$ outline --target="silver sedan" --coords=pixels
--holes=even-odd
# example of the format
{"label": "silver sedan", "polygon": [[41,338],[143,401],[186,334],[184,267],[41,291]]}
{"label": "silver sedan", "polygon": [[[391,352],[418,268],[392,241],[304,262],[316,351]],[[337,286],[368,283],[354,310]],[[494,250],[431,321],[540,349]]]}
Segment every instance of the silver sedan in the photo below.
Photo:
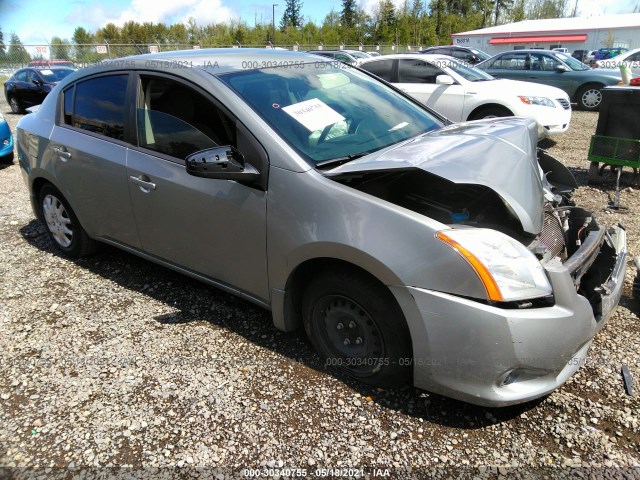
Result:
{"label": "silver sedan", "polygon": [[552,391],[568,379],[584,362],[593,339],[619,301],[626,264],[626,238],[623,228],[600,226],[591,213],[570,203],[573,177],[561,163],[537,150],[538,127],[533,120],[507,118],[452,124],[416,101],[364,71],[314,55],[287,51],[230,49],[163,53],[115,60],[88,67],[67,77],[49,94],[39,110],[22,118],[17,127],[17,154],[36,216],[46,224],[54,247],[69,257],[88,255],[105,242],[235,294],[271,310],[275,326],[287,332],[301,326],[327,365],[364,382],[385,386],[409,384],[477,404],[499,406],[527,401]]}

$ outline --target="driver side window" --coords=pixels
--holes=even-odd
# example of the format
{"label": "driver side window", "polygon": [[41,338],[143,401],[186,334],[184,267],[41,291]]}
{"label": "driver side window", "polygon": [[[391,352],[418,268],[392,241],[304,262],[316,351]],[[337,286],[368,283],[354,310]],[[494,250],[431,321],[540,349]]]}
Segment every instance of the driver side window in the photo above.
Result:
{"label": "driver side window", "polygon": [[171,79],[147,75],[141,75],[137,107],[136,111],[138,142],[139,146],[182,160],[198,151],[225,145],[237,147],[235,123],[210,101],[197,91]]}

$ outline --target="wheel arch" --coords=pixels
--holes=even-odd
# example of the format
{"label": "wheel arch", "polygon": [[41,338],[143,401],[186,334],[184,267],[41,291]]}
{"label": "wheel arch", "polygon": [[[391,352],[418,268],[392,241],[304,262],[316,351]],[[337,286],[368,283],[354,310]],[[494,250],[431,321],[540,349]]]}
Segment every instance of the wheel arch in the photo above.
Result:
{"label": "wheel arch", "polygon": [[[335,270],[339,269],[351,271],[358,275],[366,276],[386,287],[392,284],[398,284],[399,278],[386,268],[367,268],[360,264],[355,263],[350,259],[328,256],[318,256],[301,261],[292,269],[287,278],[284,290],[272,289],[272,312],[274,324],[279,330],[290,331],[297,329],[302,323],[302,297],[305,289],[313,277],[326,270]],[[397,299],[390,293],[393,301],[397,303]]]}
{"label": "wheel arch", "polygon": [[489,103],[485,103],[477,106],[471,111],[467,117],[466,121],[474,120],[477,115],[484,110],[497,109],[503,110],[507,112],[512,116],[515,114],[506,106],[502,104],[494,102]]}

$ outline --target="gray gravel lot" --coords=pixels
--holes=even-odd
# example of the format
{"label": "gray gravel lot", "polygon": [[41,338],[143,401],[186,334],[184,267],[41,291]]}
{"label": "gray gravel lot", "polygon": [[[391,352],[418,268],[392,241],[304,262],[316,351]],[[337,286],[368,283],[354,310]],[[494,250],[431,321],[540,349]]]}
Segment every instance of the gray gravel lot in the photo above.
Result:
{"label": "gray gravel lot", "polygon": [[[41,224],[34,220],[17,163],[0,168],[0,466],[0,477],[70,477],[81,472],[89,475],[124,474],[138,477],[182,474],[215,478],[243,476],[243,468],[260,469],[264,473],[315,476],[317,469],[356,469],[336,472],[372,476],[375,468],[389,469],[391,476],[448,476],[454,471],[465,477],[541,477],[640,478],[640,397],[626,395],[620,371],[625,362],[637,379],[640,373],[639,304],[630,297],[635,268],[630,262],[621,305],[595,340],[586,365],[559,390],[533,403],[501,409],[480,408],[410,388],[389,391],[366,387],[326,370],[301,333],[281,333],[272,326],[269,314],[247,302],[110,247],[104,247],[96,256],[73,262],[56,254]],[[574,196],[579,204],[595,211],[601,223],[623,222],[627,226],[630,257],[640,254],[640,190],[631,186],[631,172],[623,174],[622,204],[630,208],[627,214],[610,213],[605,208],[613,191],[613,175],[596,188],[586,186],[588,141],[595,130],[597,113],[574,112],[570,132],[545,143],[550,153],[570,167],[581,186]],[[14,128],[20,116],[11,114],[2,97],[0,108]]]}

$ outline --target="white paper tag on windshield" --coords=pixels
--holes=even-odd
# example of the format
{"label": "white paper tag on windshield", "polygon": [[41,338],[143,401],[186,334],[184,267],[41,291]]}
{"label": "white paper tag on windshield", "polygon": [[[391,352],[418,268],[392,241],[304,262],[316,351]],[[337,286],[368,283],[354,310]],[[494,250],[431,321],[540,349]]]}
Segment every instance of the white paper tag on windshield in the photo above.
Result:
{"label": "white paper tag on windshield", "polygon": [[53,71],[48,69],[44,69],[40,70],[41,73],[45,75],[52,75],[53,73]]}
{"label": "white paper tag on windshield", "polygon": [[337,122],[344,120],[344,117],[320,100],[318,99],[312,99],[281,108],[284,111],[312,132],[322,129]]}

